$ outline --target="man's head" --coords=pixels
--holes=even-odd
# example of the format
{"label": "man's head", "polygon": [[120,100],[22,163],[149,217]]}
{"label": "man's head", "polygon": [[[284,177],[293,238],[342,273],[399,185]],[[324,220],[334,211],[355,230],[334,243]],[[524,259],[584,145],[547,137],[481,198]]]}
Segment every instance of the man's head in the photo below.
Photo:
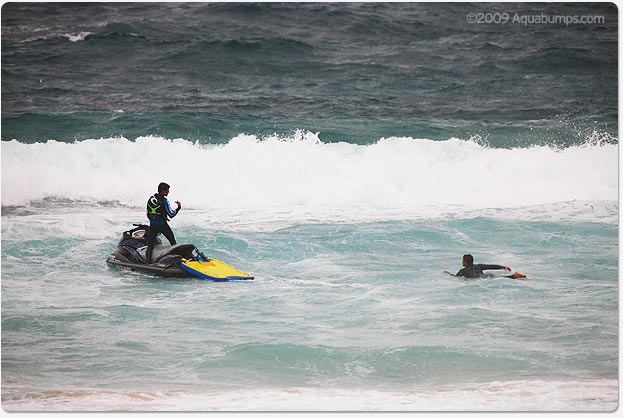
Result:
{"label": "man's head", "polygon": [[474,264],[473,256],[470,254],[465,254],[462,259],[462,263],[463,267],[468,267]]}
{"label": "man's head", "polygon": [[159,193],[165,196],[168,194],[170,187],[167,183],[161,182],[158,186],[158,193]]}

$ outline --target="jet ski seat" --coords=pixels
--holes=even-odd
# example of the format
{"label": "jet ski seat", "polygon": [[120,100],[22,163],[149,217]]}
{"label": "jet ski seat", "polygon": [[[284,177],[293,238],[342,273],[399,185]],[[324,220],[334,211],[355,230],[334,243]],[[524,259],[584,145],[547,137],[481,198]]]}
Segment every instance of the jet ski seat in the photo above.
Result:
{"label": "jet ski seat", "polygon": [[[179,255],[184,258],[192,259],[192,253],[195,248],[194,244],[178,244],[169,246],[165,245],[158,244],[154,246],[152,253],[152,263],[155,263],[159,260],[168,255]],[[143,246],[137,250],[143,262],[146,262],[146,256],[147,246]]]}

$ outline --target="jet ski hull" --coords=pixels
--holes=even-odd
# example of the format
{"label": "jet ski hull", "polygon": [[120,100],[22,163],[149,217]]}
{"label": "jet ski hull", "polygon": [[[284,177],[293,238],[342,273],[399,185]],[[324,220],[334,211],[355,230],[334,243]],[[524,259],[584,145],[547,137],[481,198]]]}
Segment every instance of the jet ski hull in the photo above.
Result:
{"label": "jet ski hull", "polygon": [[135,224],[136,228],[124,232],[121,239],[118,244],[116,249],[106,260],[109,265],[122,269],[144,272],[165,277],[191,277],[192,275],[180,267],[180,261],[184,258],[191,258],[193,253],[196,249],[194,245],[190,244],[179,244],[168,246],[162,245],[161,239],[156,238],[156,244],[153,249],[151,257],[152,262],[146,262],[146,258],[148,226]]}
{"label": "jet ski hull", "polygon": [[193,277],[192,274],[184,270],[179,265],[159,265],[158,263],[152,264],[146,264],[127,261],[123,261],[117,258],[114,252],[108,258],[106,261],[109,265],[117,268],[122,269],[148,273],[164,277],[169,277],[173,278],[177,277],[181,278],[186,277]]}

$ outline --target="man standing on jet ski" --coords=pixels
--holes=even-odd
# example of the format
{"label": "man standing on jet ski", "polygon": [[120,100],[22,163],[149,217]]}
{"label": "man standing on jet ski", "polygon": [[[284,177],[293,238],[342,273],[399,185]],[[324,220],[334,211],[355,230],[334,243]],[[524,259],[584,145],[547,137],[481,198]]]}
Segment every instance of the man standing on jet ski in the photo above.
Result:
{"label": "man standing on jet ski", "polygon": [[177,215],[181,209],[181,201],[174,202],[178,205],[177,210],[172,210],[166,197],[169,193],[170,186],[163,182],[158,185],[158,192],[149,198],[147,205],[147,216],[150,221],[150,226],[148,235],[146,257],[147,263],[151,263],[151,257],[157,236],[161,233],[167,238],[171,245],[175,245],[176,241],[173,233],[168,224],[168,219]]}

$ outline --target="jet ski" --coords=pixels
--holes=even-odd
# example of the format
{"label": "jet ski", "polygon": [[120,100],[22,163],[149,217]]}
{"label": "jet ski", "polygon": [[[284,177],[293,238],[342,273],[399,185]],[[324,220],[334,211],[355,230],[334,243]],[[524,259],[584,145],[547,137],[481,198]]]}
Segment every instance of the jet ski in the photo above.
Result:
{"label": "jet ski", "polygon": [[166,277],[198,277],[206,280],[217,281],[253,280],[253,277],[218,260],[208,258],[192,244],[163,245],[158,237],[154,246],[150,264],[146,260],[147,241],[149,226],[140,224],[133,224],[136,228],[124,231],[115,251],[105,261],[110,265],[118,268],[144,272]]}

